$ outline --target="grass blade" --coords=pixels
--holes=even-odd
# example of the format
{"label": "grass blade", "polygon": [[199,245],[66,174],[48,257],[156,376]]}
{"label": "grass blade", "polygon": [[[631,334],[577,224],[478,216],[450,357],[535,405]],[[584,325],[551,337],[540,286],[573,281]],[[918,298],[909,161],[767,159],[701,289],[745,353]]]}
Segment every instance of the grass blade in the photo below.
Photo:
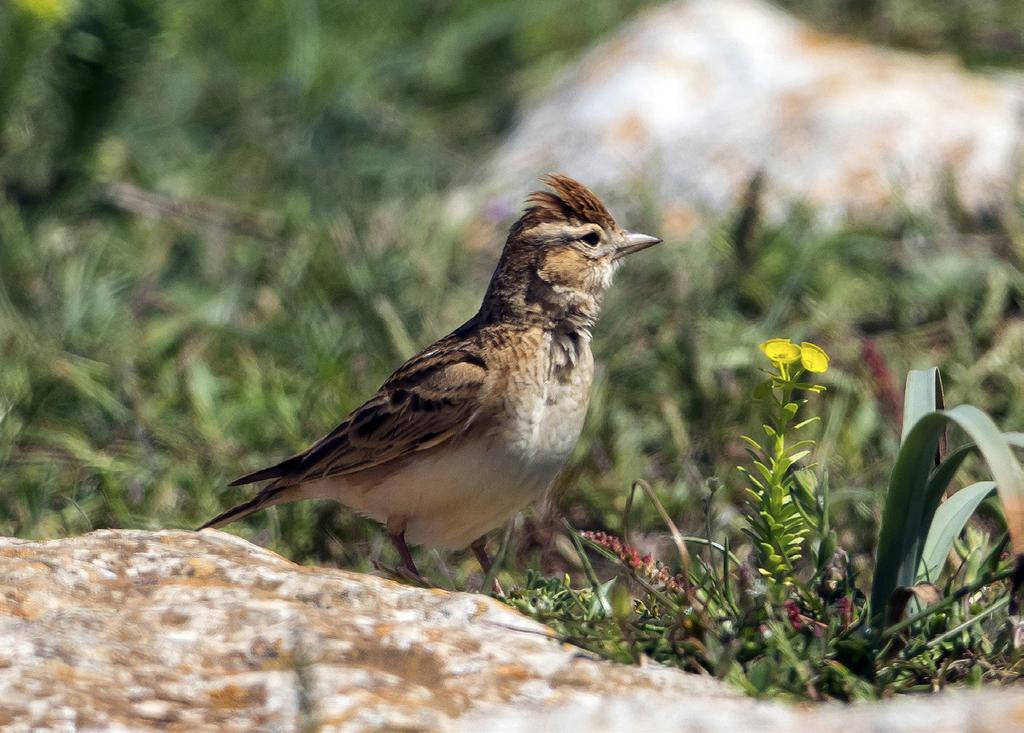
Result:
{"label": "grass blade", "polygon": [[970,405],[961,405],[941,413],[954,422],[972,438],[993,475],[999,498],[1004,510],[1012,548],[1015,555],[1024,554],[1024,472],[1012,451],[1008,440],[989,417],[979,409]]}
{"label": "grass blade", "polygon": [[[947,411],[937,411],[921,416],[907,433],[893,469],[883,512],[871,599],[872,619],[875,626],[880,621],[889,597],[897,587],[914,585],[926,540],[942,495],[954,472],[941,467],[932,473],[930,469],[947,422],[952,422],[968,434],[985,460],[992,474],[1004,510],[1014,553],[1020,556],[1024,550],[1024,476],[1007,439],[985,413],[971,405],[962,405]],[[959,451],[951,457],[957,466],[966,454]]]}
{"label": "grass blade", "polygon": [[954,541],[959,536],[967,522],[982,502],[997,489],[994,481],[984,481],[972,484],[958,491],[941,504],[936,511],[925,543],[922,557],[918,572],[918,582],[926,582],[936,583]]}
{"label": "grass blade", "polygon": [[913,370],[908,373],[905,392],[901,443],[905,442],[908,434],[915,424],[925,415],[944,408],[941,381],[938,369],[934,367],[924,370]]}
{"label": "grass blade", "polygon": [[933,412],[920,418],[906,435],[892,471],[883,509],[870,603],[873,625],[881,622],[890,596],[897,587],[913,585],[927,532],[941,496],[941,491],[936,494],[937,484],[930,485],[928,480],[941,436],[944,431],[946,421],[941,414]]}
{"label": "grass blade", "polygon": [[690,576],[690,557],[684,542],[684,538],[658,498],[652,487],[645,481],[638,479],[633,484],[634,488],[638,486],[645,492],[669,530],[679,556],[683,575],[686,585],[689,586]]}
{"label": "grass blade", "polygon": [[[873,626],[880,622],[889,599],[897,587],[915,585],[927,538],[942,496],[965,457],[975,448],[981,453],[992,472],[1007,518],[1007,522],[1015,552],[1019,555],[1024,544],[1024,476],[1010,448],[1011,443],[1017,444],[1016,436],[1004,436],[986,414],[967,404],[943,412],[941,383],[937,369],[912,371],[908,376],[905,399],[902,445],[892,472],[884,506],[870,602]],[[942,463],[939,450],[945,435],[947,422],[952,422],[969,435],[975,445],[961,447]],[[964,509],[973,494],[961,500]],[[935,554],[940,548],[936,534]]]}

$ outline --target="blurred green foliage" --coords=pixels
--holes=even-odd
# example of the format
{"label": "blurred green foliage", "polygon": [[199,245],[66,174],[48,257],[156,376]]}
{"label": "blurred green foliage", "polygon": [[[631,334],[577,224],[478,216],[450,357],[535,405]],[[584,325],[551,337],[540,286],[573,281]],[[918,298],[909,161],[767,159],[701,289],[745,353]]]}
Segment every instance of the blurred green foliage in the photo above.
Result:
{"label": "blurred green foliage", "polygon": [[[75,0],[15,0],[0,8],[0,533],[47,538],[104,526],[193,527],[247,491],[223,489],[228,479],[299,449],[335,425],[403,359],[473,314],[499,242],[466,247],[438,211],[445,187],[469,178],[477,159],[506,131],[520,105],[588,44],[614,29],[645,2],[594,0],[583,13],[569,0],[401,2]],[[735,530],[739,435],[756,431],[745,395],[758,376],[751,345],[776,334],[815,339],[835,357],[819,457],[830,469],[841,545],[863,554],[873,541],[879,496],[899,438],[892,391],[911,366],[950,365],[945,381],[950,400],[976,403],[1010,429],[1024,424],[1023,225],[1019,208],[999,220],[971,221],[953,208],[926,218],[907,213],[891,229],[820,231],[798,210],[782,225],[738,230],[731,219],[703,240],[667,243],[622,272],[595,338],[600,372],[584,437],[551,505],[537,511],[517,535],[510,567],[571,565],[574,555],[557,542],[552,517],[565,513],[579,526],[619,529],[627,488],[635,477],[651,479],[684,528],[702,528],[709,480],[726,483],[709,520],[717,534]],[[783,3],[825,27],[913,48],[955,52],[970,64],[1021,64],[1024,1],[794,0]],[[392,561],[373,525],[334,506],[305,503],[260,513],[234,529],[300,560],[367,568],[371,557]],[[421,567],[436,577],[438,557],[424,553]]]}

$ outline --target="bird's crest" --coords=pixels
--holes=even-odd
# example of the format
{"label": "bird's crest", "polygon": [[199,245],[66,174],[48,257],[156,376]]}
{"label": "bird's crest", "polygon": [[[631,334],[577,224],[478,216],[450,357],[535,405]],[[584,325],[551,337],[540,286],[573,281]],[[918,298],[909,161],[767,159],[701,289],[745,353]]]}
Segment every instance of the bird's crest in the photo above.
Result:
{"label": "bird's crest", "polygon": [[541,181],[553,191],[537,191],[530,194],[527,199],[528,207],[519,221],[520,230],[529,228],[545,222],[562,221],[574,221],[578,223],[595,223],[605,228],[614,227],[614,219],[599,198],[583,184],[563,174],[551,173],[542,177]]}

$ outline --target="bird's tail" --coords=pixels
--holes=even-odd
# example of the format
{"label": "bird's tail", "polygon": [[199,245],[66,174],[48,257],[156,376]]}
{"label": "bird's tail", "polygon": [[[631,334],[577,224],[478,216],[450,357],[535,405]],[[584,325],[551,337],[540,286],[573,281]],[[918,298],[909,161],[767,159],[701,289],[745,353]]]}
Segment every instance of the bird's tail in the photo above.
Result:
{"label": "bird's tail", "polygon": [[208,528],[217,528],[242,518],[254,512],[289,500],[289,496],[285,492],[290,488],[294,488],[294,485],[279,485],[271,484],[262,490],[253,498],[232,508],[225,511],[196,529],[197,531]]}
{"label": "bird's tail", "polygon": [[248,484],[257,482],[272,478],[276,479],[280,479],[299,467],[305,455],[303,452],[292,456],[272,466],[261,469],[238,478],[230,482],[227,486],[235,486]]}

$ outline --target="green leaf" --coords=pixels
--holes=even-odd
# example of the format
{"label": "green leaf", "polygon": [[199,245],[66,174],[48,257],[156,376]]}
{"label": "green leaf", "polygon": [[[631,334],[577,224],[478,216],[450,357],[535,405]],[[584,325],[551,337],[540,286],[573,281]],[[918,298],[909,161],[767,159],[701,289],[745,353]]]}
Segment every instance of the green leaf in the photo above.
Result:
{"label": "green leaf", "polygon": [[817,493],[819,482],[818,478],[814,471],[806,468],[801,468],[793,473],[797,483],[803,491],[812,496]]}
{"label": "green leaf", "polygon": [[760,693],[765,691],[770,684],[775,666],[770,659],[766,657],[762,657],[751,664],[747,673],[747,678],[756,692]]}
{"label": "green leaf", "polygon": [[789,384],[794,388],[808,391],[817,392],[825,391],[826,388],[822,385],[803,381],[799,381]]}
{"label": "green leaf", "polygon": [[[1019,554],[1024,548],[1024,476],[1007,440],[986,414],[971,405],[962,405],[950,410],[920,414],[921,405],[930,404],[924,393],[930,390],[934,397],[938,382],[914,377],[917,371],[908,378],[908,392],[919,392],[915,400],[908,393],[906,417],[917,420],[910,429],[904,431],[904,439],[891,476],[883,511],[871,598],[871,613],[875,625],[880,620],[890,596],[897,587],[914,585],[927,536],[940,500],[955,471],[944,464],[933,472],[931,468],[947,422],[953,422],[971,437],[991,470],[1006,514],[1007,523],[1015,551]],[[958,450],[951,458],[956,467],[967,454]],[[937,380],[937,372],[931,371],[932,376]]]}
{"label": "green leaf", "polygon": [[815,441],[808,439],[804,439],[794,443],[789,446],[789,450],[794,451],[806,447],[811,448],[815,445]]}
{"label": "green leaf", "polygon": [[913,370],[908,373],[905,391],[901,443],[905,442],[909,432],[924,415],[944,408],[941,379],[938,369],[934,367],[926,370]]}
{"label": "green leaf", "polygon": [[954,540],[959,536],[968,521],[982,501],[996,490],[994,481],[984,481],[975,483],[958,491],[941,504],[936,511],[926,540],[918,573],[918,581],[936,582],[944,565]]}
{"label": "green leaf", "polygon": [[752,450],[756,453],[760,453],[762,450],[761,446],[754,440],[748,436],[744,435],[740,435],[740,439],[749,445]]}
{"label": "green leaf", "polygon": [[763,400],[768,398],[771,394],[772,384],[771,380],[767,380],[758,384],[754,389],[752,395],[755,400]]}

